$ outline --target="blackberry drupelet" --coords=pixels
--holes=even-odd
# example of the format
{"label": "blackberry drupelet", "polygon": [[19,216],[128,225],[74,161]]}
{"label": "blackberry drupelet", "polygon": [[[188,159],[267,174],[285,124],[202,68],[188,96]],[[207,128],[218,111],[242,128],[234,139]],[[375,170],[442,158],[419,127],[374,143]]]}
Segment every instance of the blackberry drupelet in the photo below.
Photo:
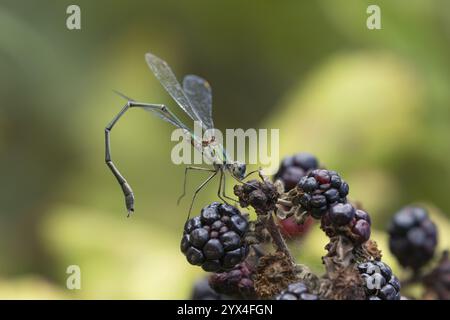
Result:
{"label": "blackberry drupelet", "polygon": [[276,296],[276,300],[319,300],[319,299],[318,295],[310,293],[306,285],[302,282],[296,282],[291,284],[284,290],[278,295]]}
{"label": "blackberry drupelet", "polygon": [[331,207],[331,208],[326,215],[321,218],[321,227],[330,238],[338,234],[343,234],[352,240],[354,244],[359,245],[369,240],[371,233],[371,220],[369,214],[361,209],[357,209],[350,203],[339,203]]}
{"label": "blackberry drupelet", "polygon": [[240,298],[250,299],[256,297],[255,292],[254,285],[252,277],[253,271],[251,267],[245,262],[238,265],[230,271],[221,273],[216,273],[211,275],[209,281],[210,286],[217,292],[223,294]]}
{"label": "blackberry drupelet", "polygon": [[349,190],[349,186],[336,172],[322,169],[317,169],[312,171],[306,176],[300,179],[297,187],[301,193],[299,202],[303,209],[309,212],[314,218],[319,219],[327,213],[332,206],[338,203],[346,203]]}
{"label": "blackberry drupelet", "polygon": [[427,212],[424,208],[410,206],[402,209],[393,216],[388,230],[389,234],[389,247],[391,251],[396,257],[403,267],[409,267],[414,270],[418,270],[428,262],[433,257],[437,243],[437,230],[435,225],[430,219]]}
{"label": "blackberry drupelet", "polygon": [[356,212],[355,208],[350,204],[348,203],[344,204],[340,203],[332,207],[329,212],[330,220],[332,223],[338,226],[342,226],[347,225],[355,218]]}
{"label": "blackberry drupelet", "polygon": [[350,236],[355,243],[361,244],[369,240],[371,233],[371,219],[369,214],[365,211],[360,209],[355,209],[355,217],[351,224],[351,236]]}
{"label": "blackberry drupelet", "polygon": [[391,268],[386,264],[380,261],[369,261],[359,264],[357,267],[361,275],[368,300],[400,300],[401,297],[400,292],[400,283],[396,276],[392,274]]}
{"label": "blackberry drupelet", "polygon": [[248,253],[248,246],[244,240],[244,236],[248,229],[248,223],[246,218],[242,216],[239,210],[231,205],[215,202],[201,209],[201,215],[188,220],[185,225],[183,237],[181,243],[181,250],[185,255],[190,264],[201,266],[205,271],[216,272],[226,271],[231,269],[244,260]]}
{"label": "blackberry drupelet", "polygon": [[285,157],[282,161],[280,166],[277,172],[274,177],[274,180],[280,180],[284,183],[285,191],[288,191],[294,188],[302,177],[306,175],[308,171],[313,170],[318,168],[318,161],[316,157],[311,154],[307,153],[299,153],[292,156]]}

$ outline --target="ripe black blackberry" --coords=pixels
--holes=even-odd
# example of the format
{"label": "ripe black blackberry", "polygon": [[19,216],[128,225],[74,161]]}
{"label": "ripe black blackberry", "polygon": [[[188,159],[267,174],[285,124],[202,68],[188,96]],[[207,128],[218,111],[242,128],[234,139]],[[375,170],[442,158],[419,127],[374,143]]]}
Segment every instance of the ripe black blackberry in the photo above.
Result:
{"label": "ripe black blackberry", "polygon": [[359,264],[357,268],[361,275],[368,300],[400,300],[401,297],[400,292],[400,283],[396,276],[392,274],[391,268],[386,264],[380,261],[370,261]]}
{"label": "ripe black blackberry", "polygon": [[399,262],[404,267],[409,267],[414,270],[418,270],[428,262],[433,257],[437,243],[437,230],[435,225],[430,219],[427,212],[424,208],[410,206],[402,209],[393,216],[388,230],[389,234],[389,245],[391,252],[395,255]]}
{"label": "ripe black blackberry", "polygon": [[278,295],[276,296],[276,300],[319,300],[319,299],[318,295],[310,293],[306,285],[302,282],[297,282],[291,284],[284,290]]}
{"label": "ripe black blackberry", "polygon": [[346,203],[349,190],[349,186],[336,172],[322,169],[316,169],[311,172],[300,180],[297,187],[300,192],[299,202],[303,209],[309,212],[314,218],[319,219],[327,213],[332,206],[338,203]]}
{"label": "ripe black blackberry", "polygon": [[274,180],[278,179],[282,181],[286,192],[294,188],[303,176],[307,175],[307,172],[318,168],[318,161],[316,157],[311,154],[307,153],[298,153],[298,154],[291,156],[286,157],[283,159],[277,172],[274,176]]}
{"label": "ripe black blackberry", "polygon": [[209,282],[210,286],[217,292],[223,294],[240,298],[250,299],[256,297],[255,292],[254,285],[252,277],[253,271],[251,267],[245,262],[238,265],[230,271],[221,273],[216,273],[210,276]]}
{"label": "ripe black blackberry", "polygon": [[185,254],[189,264],[201,266],[205,271],[216,272],[226,271],[231,269],[244,260],[248,253],[248,246],[244,240],[244,236],[248,229],[248,223],[246,218],[242,216],[239,210],[231,205],[215,202],[201,209],[201,215],[188,220],[185,225],[183,237],[181,243],[181,251]]}

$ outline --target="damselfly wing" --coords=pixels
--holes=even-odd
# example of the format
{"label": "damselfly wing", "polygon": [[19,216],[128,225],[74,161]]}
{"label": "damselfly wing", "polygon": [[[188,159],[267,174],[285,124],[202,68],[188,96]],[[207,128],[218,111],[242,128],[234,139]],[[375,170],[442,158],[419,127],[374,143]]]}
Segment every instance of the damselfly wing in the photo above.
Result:
{"label": "damselfly wing", "polygon": [[[202,128],[210,133],[214,130],[214,125],[212,115],[212,92],[211,87],[206,80],[196,75],[188,75],[184,77],[182,87],[168,64],[163,60],[148,52],[145,57],[147,64],[164,88],[186,114],[193,120],[201,123]],[[185,130],[187,130],[191,139],[191,144],[206,157],[211,163],[224,164],[227,160],[227,155],[222,145],[216,140],[214,135],[208,135],[206,140],[196,136],[192,130],[178,119],[175,121],[159,116],[163,119]],[[154,114],[156,111],[151,110]]]}

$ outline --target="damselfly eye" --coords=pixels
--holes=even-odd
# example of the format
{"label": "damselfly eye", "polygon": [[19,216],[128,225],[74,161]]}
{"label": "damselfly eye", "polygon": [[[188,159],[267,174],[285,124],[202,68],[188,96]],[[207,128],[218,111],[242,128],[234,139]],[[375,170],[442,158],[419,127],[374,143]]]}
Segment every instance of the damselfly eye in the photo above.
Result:
{"label": "damselfly eye", "polygon": [[233,171],[235,176],[239,178],[240,179],[244,178],[246,170],[246,165],[243,163],[236,163]]}

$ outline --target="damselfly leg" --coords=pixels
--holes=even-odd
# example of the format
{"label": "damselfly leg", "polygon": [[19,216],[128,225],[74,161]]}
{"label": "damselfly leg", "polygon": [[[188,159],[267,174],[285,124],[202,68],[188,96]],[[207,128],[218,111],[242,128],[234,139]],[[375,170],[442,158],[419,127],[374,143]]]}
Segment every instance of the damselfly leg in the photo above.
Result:
{"label": "damselfly leg", "polygon": [[[252,188],[254,188],[256,187],[244,181],[242,181],[252,174],[257,173],[255,172],[260,172],[260,169],[257,170],[255,170],[250,172],[241,179],[238,178],[232,174],[231,175],[233,178],[234,179],[238,182],[244,185],[248,186]],[[260,176],[261,178],[261,175]]]}
{"label": "damselfly leg", "polygon": [[217,195],[219,199],[221,199],[224,203],[228,204],[228,202],[226,201],[222,195],[223,195],[223,189],[221,188],[225,187],[223,185],[224,174],[224,170],[222,169],[220,169],[220,173],[219,186],[217,191]]}
{"label": "damselfly leg", "polygon": [[178,206],[182,198],[186,195],[186,191],[187,175],[190,169],[191,170],[201,171],[210,172],[216,172],[216,170],[214,169],[205,168],[201,167],[189,166],[185,168],[184,178],[183,187],[183,191],[182,193],[177,200],[177,204]]}
{"label": "damselfly leg", "polygon": [[187,221],[190,217],[191,211],[197,195],[204,186],[206,186],[207,183],[217,175],[218,171],[214,170],[214,173],[209,176],[195,191],[193,195],[191,203],[189,209],[187,219]]}
{"label": "damselfly leg", "polygon": [[259,174],[261,178],[261,168],[260,168],[256,170],[254,170],[248,173],[244,176],[243,180],[247,178],[251,175],[255,173],[259,173]]}
{"label": "damselfly leg", "polygon": [[[235,203],[236,203],[237,199],[235,198],[230,197],[227,195],[226,194],[226,173],[224,172],[222,172],[221,182],[222,186],[221,185],[222,195],[223,197],[232,201]],[[219,188],[219,192],[220,194],[220,190]],[[221,196],[220,198],[222,199]]]}

